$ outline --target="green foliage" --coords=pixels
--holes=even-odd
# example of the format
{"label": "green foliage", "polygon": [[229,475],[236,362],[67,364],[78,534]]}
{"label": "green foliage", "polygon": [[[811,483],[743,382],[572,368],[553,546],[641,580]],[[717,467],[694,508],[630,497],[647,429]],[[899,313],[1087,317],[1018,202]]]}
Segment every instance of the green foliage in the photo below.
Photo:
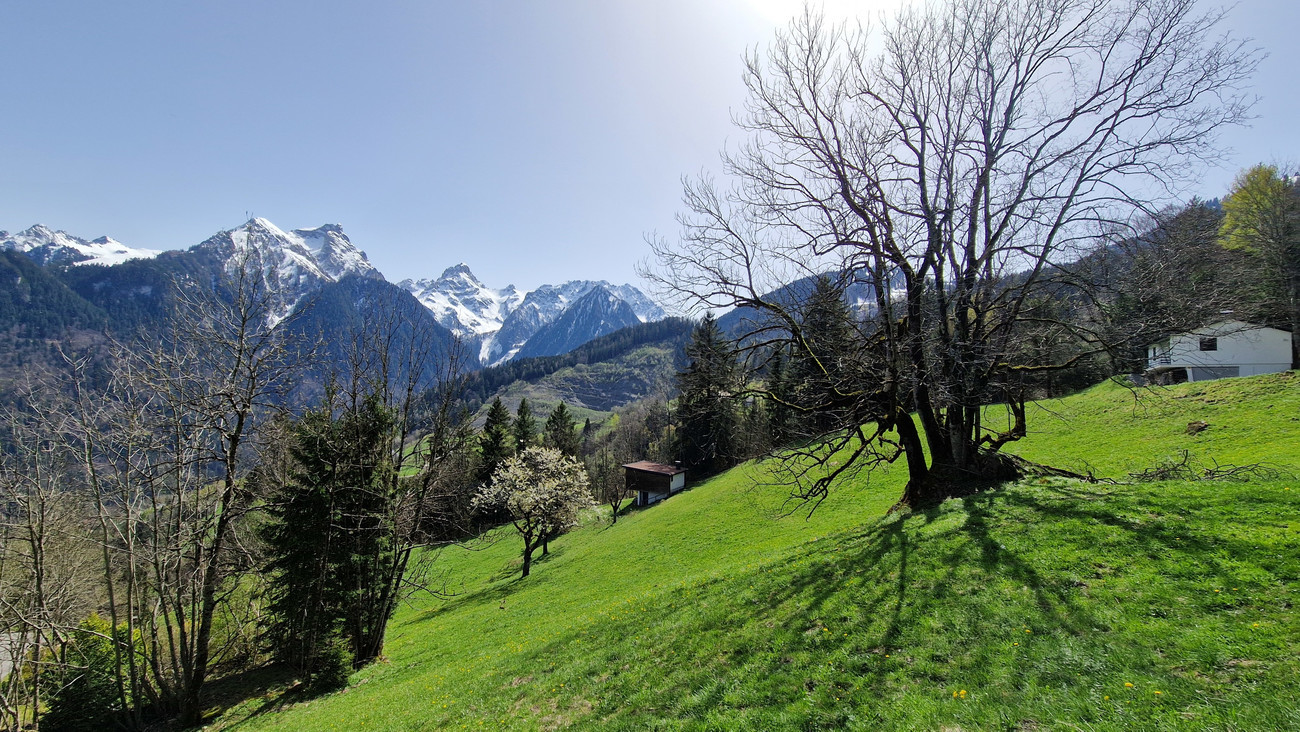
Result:
{"label": "green foliage", "polygon": [[1260,253],[1276,248],[1293,249],[1297,246],[1296,238],[1300,235],[1300,201],[1293,181],[1280,175],[1277,167],[1269,165],[1257,165],[1238,175],[1229,194],[1222,203],[1224,213],[1222,231],[1224,246]]}
{"label": "green foliage", "polygon": [[853,317],[844,299],[844,293],[827,275],[817,277],[812,291],[799,307],[800,323],[798,341],[792,351],[787,387],[799,409],[787,418],[795,423],[794,430],[799,433],[816,435],[843,424],[850,413],[852,399],[846,399],[844,392],[855,388],[843,389],[844,366],[858,347]]}
{"label": "green foliage", "polygon": [[791,406],[794,398],[794,384],[786,366],[785,347],[777,347],[773,353],[767,365],[768,421],[770,438],[773,445],[786,445],[793,436],[792,431],[793,414]]}
{"label": "green foliage", "polygon": [[739,376],[732,344],[725,338],[711,314],[707,314],[695,330],[686,351],[689,363],[678,379],[680,392],[676,412],[680,458],[687,468],[708,475],[735,464],[737,452],[735,443],[738,424],[734,401]]}
{"label": "green foliage", "polygon": [[97,615],[91,615],[78,626],[65,649],[66,668],[52,677],[57,689],[49,696],[48,710],[41,716],[41,729],[56,732],[107,729],[112,726],[113,717],[123,710],[115,678],[116,660],[112,639],[113,630],[109,622]]}
{"label": "green foliage", "polygon": [[1292,368],[1300,368],[1300,185],[1295,179],[1279,176],[1276,167],[1259,165],[1247,170],[1238,177],[1229,196],[1223,200],[1224,216],[1221,233],[1226,247],[1246,251],[1253,255],[1257,266],[1246,283],[1256,292],[1271,319],[1292,331]]}
{"label": "green foliage", "polygon": [[388,525],[387,450],[393,415],[373,395],[345,404],[338,415],[328,406],[308,412],[294,425],[291,452],[295,466],[291,482],[278,488],[268,508],[272,518],[263,531],[274,576],[269,609],[274,620],[269,633],[278,655],[307,675],[333,674],[339,636],[347,640],[351,659],[363,660],[372,635],[387,622],[384,608],[373,596],[386,584],[384,573],[392,548],[391,529]]}
{"label": "green foliage", "polygon": [[515,451],[520,452],[533,444],[537,434],[536,421],[526,398],[520,401],[512,427],[512,431],[514,439]]}
{"label": "green foliage", "polygon": [[573,417],[564,403],[560,402],[552,411],[545,424],[543,431],[543,444],[547,447],[557,450],[569,457],[576,457],[581,446],[580,436],[576,432],[576,421]]}
{"label": "green foliage", "polygon": [[[545,582],[519,584],[506,572],[516,547],[501,541],[479,552],[447,552],[444,567],[464,582],[464,593],[411,608],[398,618],[402,631],[388,646],[392,663],[367,669],[350,693],[250,719],[238,728],[328,730],[332,726],[532,729],[1025,729],[1037,727],[1125,730],[1294,729],[1300,722],[1294,700],[1300,689],[1300,628],[1295,611],[1300,572],[1300,488],[1294,481],[1120,485],[1035,481],[951,500],[925,512],[886,514],[907,475],[896,469],[841,483],[812,516],[787,516],[786,489],[752,463],[717,477],[653,508],[575,529],[546,567]],[[1300,422],[1275,417],[1300,413],[1300,375],[1282,375],[1177,386],[1141,396],[1111,383],[1034,408],[1034,439],[1021,445],[1034,460],[1086,460],[1099,474],[1118,477],[1185,447],[1222,462],[1281,461],[1283,469],[1299,471]],[[1184,431],[1193,418],[1213,425],[1194,437]]]}
{"label": "green foliage", "polygon": [[326,693],[345,688],[353,669],[353,656],[345,640],[337,636],[330,636],[318,653],[308,678],[309,690],[318,693]]}
{"label": "green foliage", "polygon": [[480,450],[478,477],[479,482],[487,483],[500,465],[514,453],[511,415],[498,397],[493,402],[489,410],[479,442]]}

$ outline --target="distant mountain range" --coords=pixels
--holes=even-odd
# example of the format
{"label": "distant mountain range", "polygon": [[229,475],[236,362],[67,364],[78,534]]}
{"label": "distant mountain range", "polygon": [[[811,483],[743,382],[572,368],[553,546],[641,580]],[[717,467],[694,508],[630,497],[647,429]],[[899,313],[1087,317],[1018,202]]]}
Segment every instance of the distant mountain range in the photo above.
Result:
{"label": "distant mountain range", "polygon": [[[398,297],[391,289],[421,304],[435,326],[465,343],[481,365],[501,364],[518,356],[558,356],[595,338],[631,325],[663,319],[665,312],[636,287],[599,281],[576,280],[524,291],[513,286],[497,289],[486,287],[463,262],[447,269],[436,279],[408,279],[390,284],[337,224],[285,231],[264,218],[254,218],[239,227],[219,232],[187,250],[162,252],[130,247],[108,237],[87,240],[39,225],[13,235],[0,231],[0,251],[20,252],[72,291],[46,303],[45,309],[68,306],[68,295],[85,301],[80,322],[101,315],[111,329],[136,327],[163,313],[169,282],[199,282],[221,271],[232,272],[245,258],[260,268],[273,295],[270,318],[274,324],[292,316],[313,321],[316,327],[328,329],[332,320],[347,319],[346,308],[361,309],[359,298]],[[306,314],[307,309],[327,303],[331,316]],[[10,322],[1,325],[22,325],[21,308],[11,309]],[[51,298],[51,286],[37,289]],[[355,279],[371,282],[362,287]]]}
{"label": "distant mountain range", "polygon": [[[397,284],[412,294],[431,311],[442,325],[476,346],[480,361],[485,365],[499,364],[519,356],[559,355],[594,338],[634,324],[659,320],[666,316],[664,310],[631,284],[615,286],[605,281],[574,280],[555,285],[543,285],[531,291],[522,291],[511,285],[501,289],[492,289],[480,282],[465,263],[461,263],[447,269],[435,280],[403,280]],[[557,333],[556,328],[563,329],[564,335]]]}
{"label": "distant mountain range", "polygon": [[26,230],[12,235],[5,231],[0,231],[0,250],[15,251],[23,253],[39,264],[91,264],[114,265],[131,259],[155,257],[161,252],[154,250],[131,248],[107,236],[102,236],[93,240],[85,240],[62,231],[53,231],[41,225],[35,225]]}

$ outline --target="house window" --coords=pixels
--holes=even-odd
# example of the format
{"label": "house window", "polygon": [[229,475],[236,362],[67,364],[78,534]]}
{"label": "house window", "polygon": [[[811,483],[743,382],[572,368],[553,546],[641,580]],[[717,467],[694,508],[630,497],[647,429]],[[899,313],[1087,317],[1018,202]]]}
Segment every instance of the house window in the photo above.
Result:
{"label": "house window", "polygon": [[1202,337],[1200,340],[1200,351],[1218,351],[1217,342],[1217,338],[1213,337]]}

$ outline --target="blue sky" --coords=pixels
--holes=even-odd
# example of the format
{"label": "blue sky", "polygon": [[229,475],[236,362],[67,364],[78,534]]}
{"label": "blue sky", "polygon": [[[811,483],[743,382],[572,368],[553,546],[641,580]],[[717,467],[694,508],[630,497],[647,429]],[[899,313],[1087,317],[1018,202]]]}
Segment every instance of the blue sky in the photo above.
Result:
{"label": "blue sky", "polygon": [[[0,2],[0,229],[17,230],[39,222],[86,238],[107,234],[135,247],[182,249],[256,214],[289,229],[338,222],[390,279],[431,276],[463,260],[490,286],[530,286],[576,278],[635,281],[634,263],[646,256],[645,233],[675,234],[681,176],[715,168],[719,149],[741,138],[729,120],[743,100],[740,57],[800,6],[794,0],[491,0],[468,2],[75,2]],[[1300,2],[1245,0],[1230,11],[1228,30],[1253,38],[1270,53],[1255,81],[1261,101],[1253,129],[1229,132],[1224,141],[1236,151],[1225,169],[1208,171],[1199,195],[1221,195],[1238,169],[1261,160],[1294,159],[1300,91],[1295,35],[1300,28]],[[828,0],[832,16],[890,6],[897,0]]]}

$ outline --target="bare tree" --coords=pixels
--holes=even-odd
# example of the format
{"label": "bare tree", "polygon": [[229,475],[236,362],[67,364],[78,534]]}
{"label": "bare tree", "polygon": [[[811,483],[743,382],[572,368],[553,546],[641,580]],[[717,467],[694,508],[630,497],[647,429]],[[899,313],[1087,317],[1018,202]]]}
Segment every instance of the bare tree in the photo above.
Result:
{"label": "bare tree", "polygon": [[607,446],[602,446],[585,458],[584,464],[591,483],[593,497],[610,507],[611,511],[611,523],[616,523],[622,505],[631,494],[620,463],[615,457],[614,452]]}
{"label": "bare tree", "polygon": [[176,307],[163,332],[116,348],[111,388],[104,394],[89,391],[79,363],[71,363],[69,425],[65,438],[80,454],[81,481],[87,486],[97,519],[106,605],[114,632],[118,690],[124,709],[133,710],[133,723],[140,726],[144,708],[177,713],[184,724],[201,722],[201,693],[214,663],[226,650],[224,637],[215,637],[217,612],[239,588],[239,577],[251,567],[242,531],[246,515],[256,506],[246,486],[259,427],[278,407],[294,366],[255,252],[235,260],[213,288],[209,283],[178,283]]}
{"label": "bare tree", "polygon": [[54,404],[60,393],[45,380],[28,377],[13,394],[15,401],[0,414],[5,448],[0,454],[0,608],[0,727],[17,730],[27,723],[25,711],[42,708],[56,688],[45,679],[60,677],[47,672],[63,670],[61,649],[75,627],[94,607],[96,597],[91,546],[83,532],[78,498],[68,477],[75,458],[61,438],[61,414]]}
{"label": "bare tree", "polygon": [[[739,125],[753,135],[748,143],[722,160],[735,185],[724,189],[708,178],[686,185],[682,242],[652,241],[659,266],[647,274],[687,307],[748,307],[763,317],[746,340],[755,355],[784,340],[792,357],[817,357],[790,301],[768,294],[798,277],[829,274],[842,286],[865,283],[873,293],[852,352],[837,364],[820,363],[826,403],[842,415],[839,424],[786,462],[801,498],[818,502],[844,473],[904,459],[910,475],[901,502],[921,505],[969,488],[973,479],[1013,477],[1020,469],[999,448],[1026,435],[1023,376],[1062,367],[1103,346],[1089,330],[1055,316],[1059,266],[1076,258],[1098,234],[1132,230],[1135,214],[1151,210],[1214,153],[1215,131],[1245,119],[1251,103],[1237,91],[1255,67],[1255,53],[1241,42],[1215,34],[1223,13],[1198,14],[1194,0],[955,0],[907,7],[877,29],[833,26],[808,9],[763,52],[749,55],[744,73],[750,97]],[[1084,348],[1058,363],[1027,354],[1017,341],[1026,326],[1043,322]],[[984,406],[1004,402],[1009,418],[998,429],[984,421]],[[831,462],[841,448],[849,459]]]}

